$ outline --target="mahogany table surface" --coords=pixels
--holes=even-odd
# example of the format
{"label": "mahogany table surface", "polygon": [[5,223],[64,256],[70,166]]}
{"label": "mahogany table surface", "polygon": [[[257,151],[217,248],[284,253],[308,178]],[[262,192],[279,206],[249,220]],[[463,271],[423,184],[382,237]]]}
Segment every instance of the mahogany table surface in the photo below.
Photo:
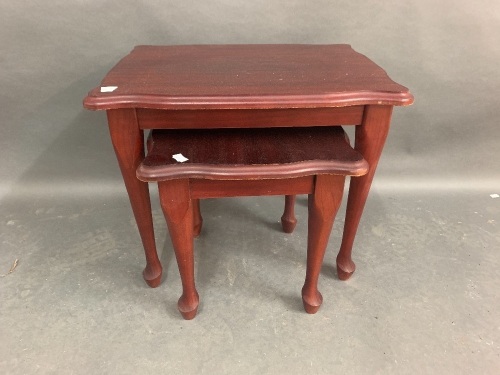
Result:
{"label": "mahogany table surface", "polygon": [[144,129],[190,129],[327,127],[345,125],[355,126],[354,149],[361,154],[368,165],[367,174],[351,179],[341,247],[337,259],[337,271],[341,279],[348,279],[356,268],[351,256],[354,240],[374,175],[388,134],[393,107],[413,104],[413,97],[407,88],[391,80],[384,70],[365,56],[355,51],[348,45],[313,45],[282,44],[278,45],[199,45],[177,46],[138,46],[122,59],[84,99],[84,107],[93,110],[106,110],[112,143],[121,170],[144,247],[147,263],[143,275],[149,286],[159,286],[163,269],[157,256],[148,184],[136,178],[136,169],[145,158]]}
{"label": "mahogany table surface", "polygon": [[[342,127],[295,127],[291,128],[227,129],[210,129],[154,130],[148,139],[148,154],[137,170],[137,176],[140,180],[153,182],[178,178],[198,178],[228,180],[235,179],[273,179],[298,177],[321,174],[336,174],[358,176],[365,174],[368,169],[368,165],[361,155],[352,148]],[[180,162],[172,156],[180,153],[185,158]]]}
{"label": "mahogany table surface", "polygon": [[84,100],[84,106],[89,109],[98,110],[118,108],[192,109],[300,108],[346,106],[359,104],[398,105],[410,105],[414,99],[407,88],[396,83],[389,78],[385,71],[363,55],[356,52],[348,45],[306,45],[282,44],[278,45],[202,45],[180,46],[137,46],[106,75],[100,86],[117,86],[113,92],[101,92],[100,87],[93,89]]}

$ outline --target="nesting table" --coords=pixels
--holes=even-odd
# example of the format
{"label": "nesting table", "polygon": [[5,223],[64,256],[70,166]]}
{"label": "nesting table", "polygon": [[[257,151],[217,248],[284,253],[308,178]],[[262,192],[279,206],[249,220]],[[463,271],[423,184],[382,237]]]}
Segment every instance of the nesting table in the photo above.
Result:
{"label": "nesting table", "polygon": [[161,281],[162,269],[156,249],[148,184],[136,178],[136,170],[145,157],[144,129],[198,129],[355,126],[354,148],[363,156],[369,166],[366,175],[351,180],[341,247],[337,259],[337,271],[340,279],[348,279],[356,269],[351,254],[355,236],[378,162],[388,133],[393,106],[404,106],[412,104],[414,98],[407,88],[392,81],[382,68],[347,45],[202,45],[180,46],[138,46],[122,59],[84,99],[84,107],[91,110],[106,110],[111,138],[135,217],[145,251],[146,263],[143,275],[149,286],[156,287]]}

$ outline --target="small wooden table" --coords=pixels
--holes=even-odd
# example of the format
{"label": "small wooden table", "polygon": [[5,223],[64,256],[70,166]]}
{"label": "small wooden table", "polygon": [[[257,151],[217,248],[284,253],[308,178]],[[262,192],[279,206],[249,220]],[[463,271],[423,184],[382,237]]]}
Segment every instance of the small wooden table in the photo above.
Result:
{"label": "small wooden table", "polygon": [[178,302],[178,308],[185,320],[195,318],[199,302],[199,296],[195,286],[194,267],[194,237],[199,234],[202,226],[202,220],[198,199],[243,196],[282,195],[308,194],[308,223],[306,276],[302,292],[302,298],[305,311],[311,314],[316,313],[324,300],[318,288],[318,279],[334,220],[343,197],[345,176],[361,176],[367,172],[369,166],[360,153],[352,148],[342,127],[324,127],[260,128],[163,130],[153,130],[148,138],[148,154],[137,169],[137,176],[141,181],[158,182],[160,203],[167,223],[181,278],[183,292]]}
{"label": "small wooden table", "polygon": [[196,45],[192,46],[138,46],[109,72],[98,87],[92,90],[84,100],[85,109],[106,110],[112,141],[125,183],[144,247],[147,263],[143,273],[145,281],[152,287],[159,286],[162,269],[156,250],[148,185],[136,178],[136,170],[144,157],[144,129],[155,129],[260,128],[264,127],[355,126],[355,149],[361,153],[369,165],[368,174],[351,180],[342,242],[337,261],[338,278],[348,279],[356,269],[351,257],[354,239],[377,165],[388,133],[393,106],[411,105],[414,99],[407,88],[392,81],[382,69],[366,57],[356,52],[348,45]]}

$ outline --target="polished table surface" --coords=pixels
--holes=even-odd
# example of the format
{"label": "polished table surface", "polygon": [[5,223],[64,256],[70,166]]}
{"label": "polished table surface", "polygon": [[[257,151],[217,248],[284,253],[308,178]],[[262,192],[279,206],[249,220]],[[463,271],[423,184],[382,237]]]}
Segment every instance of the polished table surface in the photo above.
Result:
{"label": "polished table surface", "polygon": [[337,261],[338,277],[345,279],[351,276],[355,268],[351,255],[353,242],[376,168],[388,133],[393,106],[412,105],[413,97],[407,88],[392,81],[382,68],[347,45],[193,45],[189,46],[137,46],[109,72],[98,87],[92,90],[84,100],[84,107],[94,110],[106,110],[111,137],[145,249],[147,265],[144,271],[144,279],[153,287],[159,285],[162,269],[156,252],[148,186],[136,178],[136,169],[144,157],[144,129],[245,128],[355,125],[355,149],[361,153],[370,166],[367,175],[351,180],[342,245]]}
{"label": "polished table surface", "polygon": [[90,109],[139,108],[172,109],[301,108],[375,104],[403,105],[411,103],[412,97],[406,88],[392,81],[383,70],[364,56],[356,52],[348,45],[200,45],[196,46],[138,46],[106,75],[100,86],[117,86],[115,91],[103,94],[99,87],[90,92],[85,101],[85,106]]}

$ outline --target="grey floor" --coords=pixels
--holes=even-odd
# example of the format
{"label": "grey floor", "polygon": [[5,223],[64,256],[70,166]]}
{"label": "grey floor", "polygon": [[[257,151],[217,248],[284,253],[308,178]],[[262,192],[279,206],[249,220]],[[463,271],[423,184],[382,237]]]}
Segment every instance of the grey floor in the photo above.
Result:
{"label": "grey floor", "polygon": [[120,191],[100,200],[91,195],[69,201],[52,197],[12,200],[4,204],[5,214],[0,225],[0,239],[2,244],[1,273],[6,273],[16,258],[19,263],[13,272],[0,279],[1,309],[0,372],[4,374],[58,373],[71,374],[137,374],[158,373],[181,374],[333,374],[408,374],[423,373],[446,374],[497,374],[500,367],[500,266],[500,199],[493,199],[486,191],[435,194],[395,193],[374,187],[356,241],[354,258],[358,268],[352,279],[346,282],[337,280],[334,261],[345,216],[340,212],[330,241],[320,281],[324,304],[315,316],[304,313],[299,293],[304,279],[307,224],[306,196],[299,197],[297,204],[298,227],[292,235],[281,233],[279,222],[283,201],[281,197],[237,198],[203,201],[204,229],[196,243],[196,275],[201,302],[197,318],[185,322],[175,308],[181,290],[176,262],[154,191],[154,215],[158,245],[165,271],[162,284],[154,290],[147,287],[140,276],[144,263],[141,246],[125,193]]}

